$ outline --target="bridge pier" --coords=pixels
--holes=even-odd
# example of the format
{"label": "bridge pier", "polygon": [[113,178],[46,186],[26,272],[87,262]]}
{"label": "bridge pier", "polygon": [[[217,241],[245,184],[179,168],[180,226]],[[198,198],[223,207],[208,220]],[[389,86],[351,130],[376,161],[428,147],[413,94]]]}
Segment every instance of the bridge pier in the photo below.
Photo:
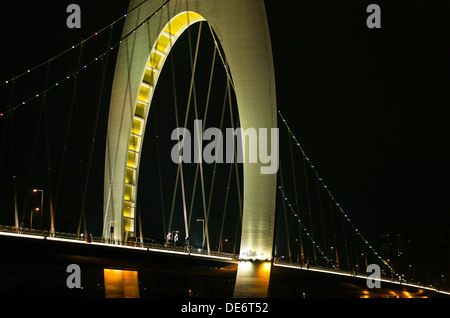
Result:
{"label": "bridge pier", "polygon": [[110,269],[104,268],[104,278],[105,298],[140,298],[139,292],[138,275],[137,271],[124,270],[116,269]]}
{"label": "bridge pier", "polygon": [[271,262],[263,261],[239,261],[238,267],[235,286],[233,298],[268,298],[268,293],[271,269],[272,265]]}

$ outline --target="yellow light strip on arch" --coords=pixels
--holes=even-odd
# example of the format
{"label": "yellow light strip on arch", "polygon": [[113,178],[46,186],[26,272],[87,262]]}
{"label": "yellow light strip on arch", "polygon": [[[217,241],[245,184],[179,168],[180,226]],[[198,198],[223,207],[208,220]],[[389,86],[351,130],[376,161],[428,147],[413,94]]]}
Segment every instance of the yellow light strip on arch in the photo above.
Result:
{"label": "yellow light strip on arch", "polygon": [[125,173],[124,195],[122,209],[124,232],[131,236],[135,236],[135,214],[139,168],[144,134],[150,105],[159,76],[163,68],[166,59],[176,41],[187,28],[193,24],[205,20],[200,14],[191,11],[187,11],[174,16],[163,28],[154,44],[149,56],[142,78],[136,102],[132,126],[130,134],[128,152],[128,158],[126,162]]}

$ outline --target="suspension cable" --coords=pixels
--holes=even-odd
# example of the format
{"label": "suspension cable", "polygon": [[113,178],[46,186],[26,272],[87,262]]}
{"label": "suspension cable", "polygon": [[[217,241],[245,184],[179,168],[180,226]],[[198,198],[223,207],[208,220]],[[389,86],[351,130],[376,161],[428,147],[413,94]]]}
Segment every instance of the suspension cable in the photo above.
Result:
{"label": "suspension cable", "polygon": [[[225,218],[228,202],[229,193],[232,174],[233,164],[230,164],[230,168],[228,178],[226,190],[225,199],[223,210],[221,228],[219,236],[219,251],[222,251],[223,247],[223,241],[222,241]],[[228,90],[229,86],[227,85],[225,89],[225,93],[223,102],[221,118],[220,126],[220,130],[222,131],[224,118],[227,102]],[[214,163],[213,176],[211,185],[209,201],[208,208],[208,214],[211,203],[212,199],[212,193],[216,174],[217,160],[219,154],[220,153],[216,152],[216,159]],[[219,136],[219,144],[220,146],[220,141],[222,137],[221,133]]]}
{"label": "suspension cable", "polygon": [[223,210],[221,227],[219,237],[219,252],[222,252],[223,250],[223,238],[222,240],[223,235],[223,231],[225,220],[228,202],[228,200],[230,189],[231,180],[233,168],[233,166],[235,165],[231,164],[228,166],[230,167],[228,177],[227,185],[225,195],[225,200]]}
{"label": "suspension cable", "polygon": [[4,113],[0,113],[0,117],[1,117],[8,113],[16,111],[19,107],[23,106],[56,88],[61,84],[72,78],[76,77],[79,73],[87,69],[92,65],[98,61],[103,57],[111,52],[119,46],[125,40],[133,34],[141,27],[144,25],[155,15],[168,4],[172,0],[166,0],[166,2],[160,6],[157,10],[152,13],[140,23],[133,29],[125,35],[121,37],[121,39],[113,45],[109,49],[87,63],[72,72],[68,75],[63,77],[57,82],[37,93],[19,103],[12,107],[9,107]]}
{"label": "suspension cable", "polygon": [[0,87],[4,85],[9,84],[43,66],[54,61],[55,60],[61,57],[70,51],[71,51],[79,46],[82,46],[83,44],[96,37],[119,22],[127,17],[127,15],[131,13],[142,6],[142,5],[149,0],[143,0],[143,1],[128,11],[119,18],[103,28],[77,43],[56,55],[50,58],[45,61],[38,64],[24,71],[18,75],[11,78],[0,83]]}
{"label": "suspension cable", "polygon": [[312,247],[316,249],[322,256],[325,260],[328,260],[328,257],[326,255],[319,246],[317,242],[315,240],[312,234],[307,230],[300,217],[295,211],[292,207],[292,205],[287,196],[284,190],[281,186],[282,185],[278,186],[278,188],[281,193],[284,200],[292,214],[296,217],[297,221],[308,238],[312,244]]}
{"label": "suspension cable", "polygon": [[47,168],[49,195],[50,222],[50,234],[53,235],[55,234],[54,210],[53,197],[52,174],[51,154],[50,149],[49,130],[48,115],[48,106],[46,100],[46,94],[44,94],[44,115],[45,137],[46,146],[47,162]]}
{"label": "suspension cable", "polygon": [[[289,133],[296,142],[297,147],[299,148],[303,157],[310,165],[310,167],[313,171],[316,177],[321,183],[323,187],[326,191],[329,197],[338,209],[344,220],[349,223],[351,227],[360,238],[363,242],[382,263],[389,268],[392,273],[398,275],[388,263],[379,254],[373,247],[365,238],[352,222],[349,217],[340,204],[336,199],[331,192],[328,187],[320,176],[317,170],[305,152],[283,116],[280,110],[278,110],[278,113]],[[405,279],[399,278],[403,280]]]}
{"label": "suspension cable", "polygon": [[[284,215],[285,224],[286,236],[287,246],[288,250],[289,262],[292,263],[292,255],[290,243],[290,233],[288,227],[288,220],[287,222],[288,216],[287,218],[286,204],[285,200],[282,200],[283,209]],[[284,190],[284,183],[282,169],[281,163],[279,166],[279,177],[280,185]]]}
{"label": "suspension cable", "polygon": [[[84,190],[82,198],[82,203],[80,213],[80,217],[78,226],[77,235],[80,235],[82,220],[86,218],[85,213],[86,215],[85,207],[88,188],[93,159],[93,156],[95,148],[99,119],[101,108],[103,102],[105,82],[106,76],[106,72],[108,64],[108,56],[106,56],[102,64],[102,75],[100,87],[100,91],[97,106],[97,110],[95,119],[94,128],[91,141],[91,146],[86,175]],[[113,32],[113,28],[111,25],[107,47],[110,47]],[[84,228],[85,226],[85,232],[87,235],[87,226],[85,221]]]}
{"label": "suspension cable", "polygon": [[160,148],[159,139],[158,126],[157,115],[157,111],[156,107],[152,107],[153,112],[153,124],[155,131],[155,135],[156,149],[157,157],[158,173],[160,193],[161,207],[161,211],[163,231],[164,238],[168,237],[167,236],[166,220],[165,216],[164,195],[163,180],[162,176]]}
{"label": "suspension cable", "polygon": [[[12,122],[11,116],[7,116],[7,117],[2,136],[2,142],[0,148],[0,167],[2,166],[3,156],[3,155],[5,148],[8,132],[8,127],[11,120]],[[15,85],[15,81],[13,81],[12,84],[10,91],[8,104],[7,107],[8,111],[12,106],[12,101]],[[6,115],[4,114],[0,114],[2,116]]]}
{"label": "suspension cable", "polygon": [[[234,161],[235,169],[236,181],[238,198],[239,208],[239,214],[241,222],[242,222],[243,217],[243,213],[242,208],[243,210],[242,202],[240,184],[240,179],[238,165],[237,154],[236,147],[234,147]],[[227,81],[227,86],[229,106],[231,127],[234,132],[236,126],[238,126],[240,121],[239,116],[236,120],[236,125],[234,125],[233,112],[232,106],[231,91],[229,86],[231,81]]]}
{"label": "suspension cable", "polygon": [[229,69],[228,64],[226,60],[223,56],[216,38],[213,30],[210,24],[208,23],[209,28],[214,41],[215,47],[218,53],[224,67],[228,80],[233,88],[234,91],[235,89],[234,83],[233,81],[230,72],[229,74]]}
{"label": "suspension cable", "polygon": [[[206,118],[208,111],[209,107],[210,97],[211,90],[216,58],[216,50],[214,50],[213,55],[212,65],[210,75],[209,85],[208,88],[208,92],[206,100],[205,112],[203,124],[203,132],[205,129],[206,122]],[[210,187],[208,203],[206,215],[209,220],[210,206],[211,208],[213,190],[214,188],[215,179],[217,163],[217,160],[219,152],[217,150],[216,155],[216,160],[214,161],[214,165],[212,178]],[[222,130],[223,119],[224,115],[225,107],[225,102],[223,107],[220,125],[220,130]],[[219,136],[219,143],[220,145],[220,140],[221,136]]]}
{"label": "suspension cable", "polygon": [[[307,203],[307,207],[310,225],[310,231],[313,237],[315,236],[314,233],[314,229],[312,217],[312,213],[310,195],[308,181],[306,165],[304,157],[303,159],[302,157],[304,175],[305,181],[305,187]],[[314,261],[317,262],[317,257],[315,249],[313,249],[313,253]]]}
{"label": "suspension cable", "polygon": [[326,247],[328,246],[327,243],[325,232],[324,220],[323,215],[323,208],[321,198],[320,189],[321,191],[319,182],[316,177],[315,179],[317,187],[318,210],[321,224],[321,231],[323,243],[323,246]]}
{"label": "suspension cable", "polygon": [[330,218],[332,227],[334,246],[335,262],[336,266],[340,267],[339,266],[339,247],[338,245],[336,231],[334,219],[333,207],[331,199],[329,199],[329,204]]}
{"label": "suspension cable", "polygon": [[[239,225],[243,225],[243,205],[241,195],[240,178],[238,162],[237,157],[237,150],[235,146],[234,149],[234,160],[236,184],[238,198],[239,216],[238,222],[236,224],[235,238],[234,241],[233,254],[236,254],[236,246],[238,238],[239,229]],[[240,119],[238,116],[236,120],[236,125],[234,125],[232,106],[231,95],[230,89],[228,87],[229,99],[230,113],[232,129],[234,130],[236,126],[239,126]],[[227,81],[227,85],[231,84],[229,83],[231,82]]]}
{"label": "suspension cable", "polygon": [[[12,142],[11,143],[11,160],[13,181],[14,201],[15,220],[15,224],[17,227],[18,219],[17,195],[16,190],[16,166],[14,152],[15,154],[14,147],[15,143],[14,124],[14,120],[13,116],[9,116],[8,121],[9,122],[10,120],[10,130],[11,128],[10,136]],[[14,85],[10,92],[9,101],[9,108],[11,104],[14,92]],[[7,126],[9,125],[4,125]]]}
{"label": "suspension cable", "polygon": [[[293,180],[294,192],[295,205],[296,209],[295,210],[298,215],[300,215],[300,207],[299,203],[297,186],[296,175],[293,153],[292,144],[292,137],[291,139],[289,135],[288,138],[290,153],[290,157]],[[300,225],[299,226],[299,238],[300,250],[298,254],[298,263],[300,263],[300,255],[301,257],[301,263],[303,266],[304,260],[304,255],[303,244],[302,231]]]}
{"label": "suspension cable", "polygon": [[[211,25],[208,23],[209,29],[214,42],[215,48],[221,60],[226,73],[227,79],[227,88],[228,94],[230,115],[231,119],[231,123],[233,132],[235,128],[233,116],[231,95],[231,91],[229,87],[231,84],[231,86],[235,92],[234,83],[229,70],[228,64],[221,51],[217,40]],[[236,147],[234,147],[234,160],[236,181],[238,198],[239,212],[239,218],[241,224],[243,220],[243,210],[240,185],[240,180],[237,159]],[[233,253],[235,253],[236,249],[237,234],[237,230],[239,223],[238,221],[236,231],[236,236],[234,242]],[[236,127],[239,123],[239,117],[238,117]]]}
{"label": "suspension cable", "polygon": [[[61,188],[65,161],[67,148],[68,146],[73,114],[77,98],[78,80],[78,76],[76,76],[73,85],[71,102],[69,108],[69,114],[64,141],[62,157],[60,161],[60,169],[58,177],[56,192],[55,201],[55,212],[57,211],[58,207],[59,196]],[[81,60],[83,52],[83,45],[81,45],[78,57],[77,68],[79,68],[81,64]]]}
{"label": "suspension cable", "polygon": [[345,227],[344,220],[345,219],[341,218],[341,222],[343,234],[344,246],[346,261],[348,269],[350,266],[349,254],[348,245],[347,237]]}
{"label": "suspension cable", "polygon": [[[185,226],[185,235],[187,246],[190,249],[189,236],[189,229],[187,220],[186,201],[185,197],[184,180],[184,176],[183,169],[182,160],[179,161],[177,172],[176,179],[173,192],[172,203],[167,233],[171,233],[171,229],[175,204],[176,197],[179,179],[180,180],[182,193],[183,213]],[[179,127],[178,109],[177,94],[175,76],[175,70],[173,58],[173,55],[170,55],[172,82],[172,83],[175,113],[176,127]],[[190,103],[188,100],[188,105],[185,116],[184,129],[186,129],[189,112]],[[181,151],[182,148],[184,152],[184,142],[185,138],[183,138],[182,142],[178,150]],[[173,45],[172,38],[170,40],[171,46]],[[169,34],[171,26],[169,23]],[[166,238],[166,242],[168,242],[168,235]],[[180,137],[178,133],[178,141]]]}
{"label": "suspension cable", "polygon": [[[208,225],[208,217],[206,204],[205,193],[204,179],[203,170],[203,160],[199,160],[197,167],[199,167],[200,173],[200,177],[202,193],[202,199],[204,216],[204,220],[206,239],[208,255],[210,253],[209,228]],[[197,119],[199,118],[196,92],[194,75],[195,73],[198,57],[198,52],[200,41],[202,28],[202,24],[200,21],[195,54],[195,58],[192,62],[192,53],[190,49],[190,53],[191,64],[193,75],[191,84],[192,84],[195,118]],[[201,143],[201,137],[198,125],[197,126],[197,136],[199,140],[197,140],[197,144],[200,145]],[[199,145],[197,157],[201,158],[201,148]],[[188,29],[189,43],[191,42],[190,31]],[[207,108],[205,111],[204,120],[206,120],[207,112]],[[205,122],[203,122],[202,135],[205,127]],[[211,70],[210,84],[212,80],[212,72]],[[214,68],[212,66],[212,71]],[[188,46],[191,48],[191,45]]]}
{"label": "suspension cable", "polygon": [[[39,114],[37,122],[37,129],[36,129],[34,145],[32,154],[31,158],[32,158],[30,165],[29,176],[27,185],[26,190],[31,190],[31,185],[33,172],[35,171],[34,166],[35,161],[37,154],[41,130],[43,118],[45,104],[47,99],[44,97]],[[29,199],[29,195],[26,191],[24,195],[23,217],[25,217],[26,211],[28,204]],[[45,83],[47,83],[50,74],[51,64],[50,62],[47,67]],[[41,211],[41,217],[43,212]],[[42,223],[41,226],[42,229]]]}

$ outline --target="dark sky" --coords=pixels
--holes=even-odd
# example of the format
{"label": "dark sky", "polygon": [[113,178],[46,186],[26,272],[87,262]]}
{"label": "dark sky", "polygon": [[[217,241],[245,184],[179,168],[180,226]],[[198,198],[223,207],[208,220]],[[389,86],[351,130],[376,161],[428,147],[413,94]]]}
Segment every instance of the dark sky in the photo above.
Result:
{"label": "dark sky", "polygon": [[[362,231],[374,235],[386,227],[448,226],[450,211],[448,199],[450,170],[448,114],[449,98],[450,43],[445,8],[437,1],[378,1],[382,11],[382,29],[367,29],[366,22],[368,1],[266,1],[275,63],[278,106],[331,191]],[[127,1],[77,1],[82,10],[82,30],[70,30],[65,26],[67,1],[49,2],[20,2],[2,5],[2,64],[0,80],[5,80],[53,56],[118,18],[127,10]],[[78,89],[72,124],[76,132],[69,135],[69,148],[60,190],[57,187],[68,115],[72,99],[73,79],[48,96],[51,143],[60,145],[52,157],[53,195],[60,191],[60,203],[57,227],[75,232],[80,208],[72,203],[81,201],[85,180],[79,176],[86,172],[90,142],[99,95],[97,86],[101,79],[101,68],[99,64],[79,76]],[[1,224],[11,224],[12,193],[11,170],[18,176],[20,214],[36,203],[36,198],[27,194],[30,187],[44,187],[48,193],[44,130],[40,131],[35,167],[31,163],[42,99],[38,99],[21,108],[14,115],[14,140],[4,118],[0,118],[0,142],[6,141],[2,150],[0,171],[2,191]],[[93,194],[102,193],[104,149],[101,142],[106,130],[108,102],[115,54],[108,59],[109,67],[105,84],[105,95],[100,114],[99,132],[88,196],[89,224],[91,231],[100,231],[102,201]],[[12,96],[14,104],[44,87],[46,66],[16,84]],[[79,50],[75,50],[51,66],[50,81],[59,79],[76,67]],[[105,51],[108,31],[83,49],[82,61],[87,61]],[[9,87],[1,86],[0,110],[4,110],[11,96]],[[113,41],[118,39],[122,24],[118,24],[113,33]],[[14,141],[14,159],[11,155],[10,140]],[[157,181],[147,181],[148,186],[158,187]]]}
{"label": "dark sky", "polygon": [[[447,76],[450,65],[449,45],[443,8],[433,1],[396,1],[378,2],[382,11],[382,30],[368,29],[365,24],[366,16],[365,10],[369,2],[361,1],[325,3],[299,1],[295,10],[280,10],[272,3],[268,7],[277,76],[278,105],[292,124],[305,149],[340,202],[356,221],[363,221],[366,227],[371,226],[370,218],[382,227],[448,224],[449,219],[448,196],[449,129],[447,124],[449,99],[447,92],[449,81]],[[282,15],[297,12],[297,18],[283,22]],[[289,48],[282,44],[290,39],[296,44]],[[294,29],[298,32],[282,32]]]}

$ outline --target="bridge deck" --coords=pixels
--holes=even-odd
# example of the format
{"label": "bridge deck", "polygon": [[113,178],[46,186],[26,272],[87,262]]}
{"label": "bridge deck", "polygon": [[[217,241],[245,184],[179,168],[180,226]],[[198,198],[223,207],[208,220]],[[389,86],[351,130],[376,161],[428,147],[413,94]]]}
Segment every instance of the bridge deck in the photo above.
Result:
{"label": "bridge deck", "polygon": [[[11,295],[77,297],[83,296],[104,298],[104,283],[103,270],[107,268],[139,271],[140,297],[186,297],[191,296],[228,298],[232,297],[236,277],[237,263],[235,256],[228,254],[218,254],[210,256],[199,252],[189,254],[181,248],[173,248],[165,250],[163,246],[143,247],[112,245],[100,242],[89,243],[73,239],[57,237],[52,238],[29,233],[23,234],[0,232],[0,294]],[[341,297],[345,298],[364,297],[448,297],[450,293],[438,293],[431,288],[409,286],[383,281],[381,289],[368,290],[364,276],[355,276],[349,273],[313,268],[308,269],[289,264],[275,263],[271,272],[270,297]],[[67,274],[66,269],[69,264],[79,264],[82,270],[83,290],[69,290],[66,285]]]}

